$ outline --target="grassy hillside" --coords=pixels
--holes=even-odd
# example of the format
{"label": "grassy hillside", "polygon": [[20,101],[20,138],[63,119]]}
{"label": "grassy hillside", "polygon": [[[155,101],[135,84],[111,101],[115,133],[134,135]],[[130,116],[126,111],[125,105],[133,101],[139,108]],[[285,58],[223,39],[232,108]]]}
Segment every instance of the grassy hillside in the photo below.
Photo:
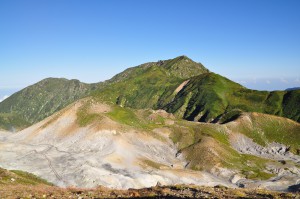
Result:
{"label": "grassy hillside", "polygon": [[19,184],[28,185],[36,185],[40,184],[45,185],[52,185],[52,184],[34,175],[27,172],[16,170],[8,170],[0,168],[0,186],[9,185],[21,185]]}
{"label": "grassy hillside", "polygon": [[14,94],[2,102],[0,104],[0,127],[9,130],[14,129],[22,129],[22,128],[39,121],[59,110],[60,110],[72,102],[87,95],[95,86],[82,83],[77,80],[71,80],[55,78],[49,78],[43,80],[20,91]]}
{"label": "grassy hillside", "polygon": [[[181,117],[190,120],[205,122],[217,121],[224,116],[229,117],[233,117],[240,112],[236,110],[250,112],[258,112],[265,113],[287,117],[299,122],[300,120],[300,108],[298,105],[300,101],[300,90],[288,91],[272,91],[274,92],[252,90],[245,88],[238,84],[215,73],[207,73],[194,77],[192,77],[186,86],[177,94],[172,102],[163,107],[165,109],[169,112],[175,113]],[[224,123],[224,118],[222,120]]]}
{"label": "grassy hillside", "polygon": [[265,147],[268,143],[275,142],[282,143],[289,147],[289,150],[295,154],[300,154],[300,124],[288,119],[280,117],[269,115],[257,113],[251,113],[249,115],[251,123],[248,121],[242,120],[238,120],[239,125],[236,126],[228,124],[232,131],[240,132],[241,133],[252,139],[257,143]]}
{"label": "grassy hillside", "polygon": [[[299,122],[300,120],[300,108],[298,105],[300,102],[300,90],[286,91],[271,91],[273,92],[264,91],[250,90],[220,75],[210,72],[204,72],[203,74],[185,79],[173,75],[164,67],[157,65],[159,63],[150,63],[152,64],[129,69],[113,78],[114,82],[92,94],[96,99],[108,101],[112,102],[124,107],[163,109],[180,117],[191,121],[212,122],[219,122],[223,123],[232,119],[236,118],[241,111],[252,112],[258,112],[276,115],[289,118]],[[177,90],[184,81],[188,82],[181,89]]]}
{"label": "grassy hillside", "polygon": [[14,132],[22,129],[30,125],[30,123],[22,118],[22,117],[16,114],[12,113],[0,113],[0,129],[7,130]]}
{"label": "grassy hillside", "polygon": [[134,108],[153,108],[155,109],[166,105],[175,95],[175,89],[185,80],[195,75],[206,73],[209,71],[201,64],[195,62],[185,56],[181,56],[174,59],[143,64],[139,66],[128,69],[112,78],[112,79],[106,82],[106,86],[92,94],[97,99],[113,102],[121,106],[126,106]]}
{"label": "grassy hillside", "polygon": [[180,56],[173,59],[165,60],[161,60],[157,62],[151,62],[139,65],[139,66],[129,68],[122,72],[114,76],[114,77],[107,81],[107,82],[111,83],[115,83],[137,77],[138,76],[144,73],[146,73],[149,68],[159,68],[163,70],[166,74],[167,77],[176,77],[181,79],[185,79],[198,75],[208,72],[209,72],[201,63],[197,63],[185,56]]}
{"label": "grassy hillside", "polygon": [[243,111],[250,112],[258,112],[271,114],[289,118],[299,122],[300,120],[300,90],[282,91],[273,91],[273,92],[250,90],[220,75],[210,72],[201,64],[193,61],[184,55],[173,59],[155,62],[146,63],[126,70],[106,82],[95,84],[86,84],[82,83],[77,80],[72,80],[49,78],[28,87],[16,93],[0,103],[0,127],[8,130],[15,129],[21,129],[29,125],[37,122],[41,120],[80,98],[87,96],[93,96],[95,100],[109,102],[122,106],[120,107],[163,109],[181,118],[192,121],[211,122],[217,122],[224,123],[238,117],[239,113]]}
{"label": "grassy hillside", "polygon": [[[163,109],[171,113],[175,113],[178,117],[193,121],[210,122],[219,122],[223,123],[236,118],[241,111],[252,112],[258,112],[276,115],[289,118],[299,122],[300,120],[300,108],[298,105],[300,102],[300,90],[284,91],[264,91],[250,90],[220,75],[210,72],[200,64],[194,62],[185,56],[181,56],[171,60],[147,63],[136,67],[130,68],[112,78],[111,80],[107,81],[105,86],[93,93],[94,99],[109,101],[117,104],[123,107]],[[188,82],[182,86],[179,90],[180,84]]]}

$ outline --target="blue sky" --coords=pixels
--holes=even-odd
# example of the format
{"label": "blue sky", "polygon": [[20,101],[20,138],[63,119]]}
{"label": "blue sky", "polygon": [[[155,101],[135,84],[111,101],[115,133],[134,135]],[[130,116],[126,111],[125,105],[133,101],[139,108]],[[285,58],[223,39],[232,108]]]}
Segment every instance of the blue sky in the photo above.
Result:
{"label": "blue sky", "polygon": [[246,0],[228,1],[174,0],[118,0],[103,1],[93,0],[35,0],[18,1],[14,0],[0,0],[0,98],[17,90],[25,87],[47,77],[63,77],[71,79],[78,79],[84,82],[97,82],[105,80],[127,68],[146,62],[172,58],[181,55],[186,55],[196,61],[202,63],[209,69],[251,88],[273,90],[299,86],[300,70],[300,1],[284,0]]}

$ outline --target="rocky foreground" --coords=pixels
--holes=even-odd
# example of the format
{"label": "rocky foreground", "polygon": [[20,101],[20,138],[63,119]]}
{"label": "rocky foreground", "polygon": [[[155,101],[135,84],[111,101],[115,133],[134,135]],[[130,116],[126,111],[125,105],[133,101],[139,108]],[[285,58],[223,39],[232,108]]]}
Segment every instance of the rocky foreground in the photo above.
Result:
{"label": "rocky foreground", "polygon": [[191,185],[189,186],[184,185],[166,186],[156,186],[148,188],[136,189],[121,190],[109,189],[104,187],[100,187],[93,189],[67,188],[63,188],[41,185],[34,186],[18,185],[11,185],[9,186],[0,186],[0,194],[1,198],[83,198],[153,198],[226,198],[245,198],[253,198],[262,199],[271,198],[269,199],[278,198],[283,198],[287,199],[291,198],[296,199],[300,198],[300,192],[281,192],[283,193],[259,189],[234,189],[221,186],[210,187],[196,186]]}
{"label": "rocky foreground", "polygon": [[89,198],[300,198],[300,185],[292,186],[286,191],[290,192],[276,192],[263,189],[231,188],[219,185],[213,187],[192,185],[177,185],[163,186],[159,183],[155,186],[147,188],[135,189],[114,189],[101,186],[92,189],[71,187],[65,188],[60,188],[32,174],[26,172],[15,170],[8,170],[0,168],[0,198],[69,198],[74,198],[78,199]]}

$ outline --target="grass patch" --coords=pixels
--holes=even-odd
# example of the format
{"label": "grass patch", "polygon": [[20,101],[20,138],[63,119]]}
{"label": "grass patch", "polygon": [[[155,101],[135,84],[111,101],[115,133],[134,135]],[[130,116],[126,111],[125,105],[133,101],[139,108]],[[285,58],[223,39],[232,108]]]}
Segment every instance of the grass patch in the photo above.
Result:
{"label": "grass patch", "polygon": [[30,173],[24,171],[16,170],[8,170],[0,168],[0,185],[16,185],[20,184],[29,185],[37,185],[39,184],[50,185],[52,186],[54,184],[47,182],[47,181],[36,176]]}
{"label": "grass patch", "polygon": [[156,169],[160,169],[161,165],[162,167],[163,165],[153,161],[146,159],[147,160],[143,160],[143,164],[144,163],[149,166]]}
{"label": "grass patch", "polygon": [[50,183],[47,181],[30,173],[24,171],[16,170],[9,170],[14,173],[18,176],[18,182],[22,184],[33,184],[31,185],[42,184],[52,185],[54,184]]}
{"label": "grass patch", "polygon": [[125,107],[121,107],[116,105],[112,105],[113,109],[109,112],[105,114],[111,118],[111,119],[120,123],[123,124],[143,130],[147,131],[149,132],[155,128],[162,127],[164,124],[164,118],[158,115],[154,120],[150,120],[149,116],[151,113],[150,111],[144,110],[139,111],[139,110],[129,108]]}
{"label": "grass patch", "polygon": [[81,107],[80,108],[77,112],[77,123],[78,123],[80,127],[84,127],[94,122],[94,121],[103,119],[103,116],[101,114],[93,113],[89,113],[90,103],[87,103]]}
{"label": "grass patch", "polygon": [[290,147],[290,151],[295,154],[299,154],[300,150],[300,138],[299,134],[300,130],[300,126],[298,123],[281,118],[269,115],[255,114],[255,113],[250,115],[251,121],[252,121],[251,125],[246,122],[244,122],[237,127],[233,127],[233,131],[242,133],[250,138],[255,142],[260,145],[265,146],[269,143],[274,142],[278,142]]}
{"label": "grass patch", "polygon": [[114,106],[112,111],[106,114],[112,119],[123,124],[140,128],[144,127],[143,122],[143,121],[139,119],[133,111],[129,108],[123,108],[118,106]]}
{"label": "grass patch", "polygon": [[223,125],[213,124],[191,123],[193,122],[180,121],[182,122],[177,122],[177,126],[171,127],[173,133],[169,136],[178,147],[179,151],[183,152],[190,163],[189,168],[196,170],[204,170],[209,169],[218,164],[222,167],[240,171],[246,178],[253,179],[260,179],[264,180],[274,176],[275,175],[264,172],[267,163],[271,161],[266,159],[250,155],[239,153],[231,147],[226,130]]}

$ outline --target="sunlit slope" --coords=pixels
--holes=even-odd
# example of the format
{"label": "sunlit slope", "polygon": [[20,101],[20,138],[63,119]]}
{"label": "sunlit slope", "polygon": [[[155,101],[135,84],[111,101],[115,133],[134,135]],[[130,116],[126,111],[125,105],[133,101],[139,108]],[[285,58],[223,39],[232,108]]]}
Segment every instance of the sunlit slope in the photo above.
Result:
{"label": "sunlit slope", "polygon": [[129,107],[137,109],[145,108],[158,109],[163,109],[176,115],[177,117],[192,121],[211,122],[225,123],[238,117],[240,112],[258,112],[276,115],[289,118],[299,122],[300,118],[300,90],[284,91],[274,91],[274,92],[250,90],[220,75],[210,72],[202,64],[197,63],[185,56],[180,56],[173,59],[146,63],[126,70],[118,74],[111,79],[107,81],[94,84],[85,84],[75,80],[71,80],[51,78],[46,79],[22,90],[16,93],[0,103],[0,128],[13,131],[22,129],[43,119],[60,110],[69,104],[85,96],[91,96],[97,101],[104,101],[125,107]]}
{"label": "sunlit slope", "polygon": [[242,114],[240,118],[233,122],[226,124],[226,126],[234,132],[238,132],[245,135],[250,138],[256,143],[262,146],[266,146],[273,142],[281,143],[288,146],[287,151],[290,151],[295,154],[300,155],[300,124],[292,120],[281,117],[259,113],[249,113],[245,114]]}
{"label": "sunlit slope", "polygon": [[119,105],[134,108],[153,108],[155,109],[160,108],[168,104],[173,97],[177,94],[176,89],[184,81],[196,75],[197,75],[209,72],[201,63],[197,63],[185,56],[181,56],[173,59],[155,62],[146,63],[136,67],[130,68],[112,78],[112,79],[105,82],[105,87],[97,91],[92,94],[95,98],[113,102]]}
{"label": "sunlit slope", "polygon": [[[119,188],[139,187],[156,185],[157,181],[163,184],[183,183],[206,184],[212,185],[221,184],[228,186],[235,186],[241,184],[248,186],[265,186],[270,188],[274,185],[285,188],[295,183],[300,174],[299,165],[299,138],[300,124],[285,118],[269,115],[254,113],[245,113],[241,112],[238,118],[225,124],[201,123],[178,119],[173,115],[162,110],[138,109],[123,107],[110,103],[97,101],[92,98],[86,98],[70,105],[62,110],[40,122],[24,130],[10,136],[0,145],[2,150],[8,147],[10,152],[1,151],[0,156],[4,168],[25,170],[36,174],[60,186],[79,186],[90,187],[101,185]],[[280,128],[276,133],[272,127],[276,124],[287,128]],[[284,182],[284,178],[272,178],[284,175],[288,177],[288,183]],[[287,137],[294,138],[291,142]],[[38,164],[28,164],[34,161]]]}
{"label": "sunlit slope", "polygon": [[52,185],[52,184],[34,175],[27,172],[16,170],[8,170],[1,168],[0,169],[0,186],[11,185],[21,185],[19,184],[26,185]]}
{"label": "sunlit slope", "polygon": [[0,127],[10,130],[15,129],[21,129],[31,124],[33,124],[41,120],[57,111],[62,109],[67,105],[82,97],[86,95],[93,89],[93,85],[90,85],[82,83],[77,80],[69,80],[61,78],[47,78],[16,93],[0,103]]}
{"label": "sunlit slope", "polygon": [[258,112],[277,115],[299,121],[300,117],[300,109],[298,105],[300,102],[300,90],[286,91],[272,91],[274,92],[251,90],[246,88],[220,75],[210,72],[206,72],[197,76],[192,77],[185,79],[170,75],[164,68],[154,64],[143,69],[138,67],[130,70],[130,72],[121,73],[120,76],[115,77],[116,82],[112,83],[92,94],[96,100],[97,99],[109,101],[125,107],[163,109],[177,116],[191,121],[212,122],[226,122],[233,118],[237,117],[240,112]]}

